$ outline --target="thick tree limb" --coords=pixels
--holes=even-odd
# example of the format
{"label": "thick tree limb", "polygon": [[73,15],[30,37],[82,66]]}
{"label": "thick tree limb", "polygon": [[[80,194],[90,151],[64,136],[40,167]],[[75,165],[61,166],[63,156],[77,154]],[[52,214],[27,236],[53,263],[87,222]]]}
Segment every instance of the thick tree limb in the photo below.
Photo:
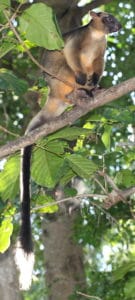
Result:
{"label": "thick tree limb", "polygon": [[0,158],[2,158],[13,153],[22,148],[35,143],[38,139],[42,137],[52,133],[58,130],[59,129],[72,124],[79,118],[83,116],[90,111],[94,110],[95,108],[100,107],[110,102],[115,100],[128,93],[134,90],[135,90],[135,77],[121,83],[106,90],[104,90],[99,93],[93,98],[89,98],[89,101],[85,99],[76,99],[76,96],[74,92],[74,99],[76,103],[80,102],[81,106],[76,106],[70,111],[65,113],[53,121],[49,122],[25,136],[22,137],[14,141],[8,143],[0,148]]}
{"label": "thick tree limb", "polygon": [[81,15],[82,18],[88,11],[96,8],[102,5],[110,3],[112,0],[97,0],[95,1],[91,1],[93,2],[89,3],[82,7],[79,7]]}
{"label": "thick tree limb", "polygon": [[99,7],[99,6],[107,4],[111,2],[113,0],[97,0],[93,1],[85,5],[88,9],[93,9]]}
{"label": "thick tree limb", "polygon": [[89,11],[94,9],[104,4],[106,4],[112,1],[113,0],[95,0],[81,7],[77,6],[75,2],[74,2],[71,4],[73,5],[68,7],[70,8],[66,9],[66,13],[64,12],[62,16],[62,13],[59,19],[59,23],[62,30],[62,32],[66,32],[76,27],[81,26],[82,22],[82,17],[89,12]]}

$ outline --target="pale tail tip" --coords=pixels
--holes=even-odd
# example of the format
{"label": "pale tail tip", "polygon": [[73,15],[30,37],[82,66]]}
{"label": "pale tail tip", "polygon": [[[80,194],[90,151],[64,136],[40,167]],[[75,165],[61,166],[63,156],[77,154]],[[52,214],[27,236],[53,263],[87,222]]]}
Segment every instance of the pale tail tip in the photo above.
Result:
{"label": "pale tail tip", "polygon": [[20,275],[19,276],[19,281],[20,289],[23,290],[28,290],[30,288],[32,280],[32,275],[34,264],[34,254],[33,252],[29,253],[30,254],[25,253],[20,244],[20,242],[18,242],[15,251],[15,262],[19,271]]}

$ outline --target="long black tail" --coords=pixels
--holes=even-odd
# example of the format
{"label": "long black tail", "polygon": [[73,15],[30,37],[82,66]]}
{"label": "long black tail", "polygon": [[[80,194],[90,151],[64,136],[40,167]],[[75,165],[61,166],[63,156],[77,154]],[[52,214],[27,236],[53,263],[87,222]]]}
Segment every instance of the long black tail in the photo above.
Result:
{"label": "long black tail", "polygon": [[21,150],[21,166],[20,183],[21,205],[21,226],[19,240],[17,243],[15,251],[15,261],[20,273],[19,280],[20,288],[23,290],[28,290],[30,287],[32,279],[32,275],[34,263],[34,255],[33,250],[32,235],[31,230],[30,209],[30,162],[31,158],[32,146],[28,146]]}
{"label": "long black tail", "polygon": [[20,184],[21,204],[21,221],[20,238],[20,242],[21,246],[25,253],[29,254],[29,253],[33,252],[33,248],[32,237],[31,229],[30,210],[30,165],[31,157],[32,147],[31,145],[26,147],[21,151],[21,173]]}
{"label": "long black tail", "polygon": [[[16,264],[20,272],[20,275],[19,280],[21,289],[26,290],[30,288],[32,278],[32,274],[34,263],[33,243],[32,240],[31,222],[30,217],[30,199],[31,195],[30,190],[30,165],[31,159],[32,145],[30,145],[21,150],[21,162],[20,183],[20,187],[21,209],[21,224],[19,240],[15,251],[15,258]],[[34,117],[28,126],[27,131],[26,129],[26,134],[31,131],[45,123],[46,119],[46,114],[45,110],[41,111],[36,115],[38,116]]]}

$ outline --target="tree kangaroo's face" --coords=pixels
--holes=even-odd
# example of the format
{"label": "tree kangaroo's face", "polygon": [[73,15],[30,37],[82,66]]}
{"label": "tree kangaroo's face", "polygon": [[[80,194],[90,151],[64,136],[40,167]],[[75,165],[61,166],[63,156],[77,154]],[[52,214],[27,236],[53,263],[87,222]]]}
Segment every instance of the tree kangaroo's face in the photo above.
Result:
{"label": "tree kangaroo's face", "polygon": [[107,14],[107,15],[102,17],[102,21],[106,28],[107,31],[108,29],[108,33],[116,32],[120,30],[121,29],[121,25],[119,21],[112,15],[111,14]]}
{"label": "tree kangaroo's face", "polygon": [[104,32],[106,34],[119,31],[121,29],[121,25],[119,21],[112,15],[105,12],[96,13],[93,11],[91,11],[90,14],[92,17],[92,21],[93,27],[100,31]]}

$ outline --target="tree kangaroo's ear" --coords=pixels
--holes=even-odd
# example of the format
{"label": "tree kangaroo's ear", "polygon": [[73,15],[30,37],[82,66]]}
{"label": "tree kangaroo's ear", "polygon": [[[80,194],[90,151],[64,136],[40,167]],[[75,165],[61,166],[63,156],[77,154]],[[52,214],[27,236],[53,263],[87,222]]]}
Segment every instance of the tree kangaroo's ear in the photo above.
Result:
{"label": "tree kangaroo's ear", "polygon": [[94,18],[98,18],[100,15],[100,13],[97,13],[93,11],[91,11],[89,12],[91,17],[94,19]]}

